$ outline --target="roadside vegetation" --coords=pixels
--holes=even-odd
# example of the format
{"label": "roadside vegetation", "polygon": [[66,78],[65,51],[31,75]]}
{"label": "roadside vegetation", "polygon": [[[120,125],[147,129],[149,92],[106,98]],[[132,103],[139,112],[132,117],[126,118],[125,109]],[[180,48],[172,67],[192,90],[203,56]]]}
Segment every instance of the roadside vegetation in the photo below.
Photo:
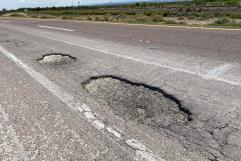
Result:
{"label": "roadside vegetation", "polygon": [[73,10],[72,7],[66,7],[34,8],[20,9],[13,11],[7,11],[5,10],[0,13],[2,16],[13,17],[37,18],[48,19],[59,19],[70,20],[91,21],[114,22],[134,23],[139,24],[163,24],[178,25],[201,26],[212,26],[235,27],[241,27],[241,0],[197,0],[192,1],[165,3],[146,3],[146,2],[131,4],[124,5],[102,6],[87,6],[75,7]]}

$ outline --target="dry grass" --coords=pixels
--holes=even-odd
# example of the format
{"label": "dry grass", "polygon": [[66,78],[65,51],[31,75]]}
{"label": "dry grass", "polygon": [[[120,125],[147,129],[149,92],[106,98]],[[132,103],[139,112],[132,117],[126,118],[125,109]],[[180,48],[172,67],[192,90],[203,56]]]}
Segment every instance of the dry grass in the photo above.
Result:
{"label": "dry grass", "polygon": [[127,23],[148,24],[163,24],[184,25],[190,25],[205,26],[210,25],[236,27],[240,27],[241,25],[239,19],[241,19],[241,13],[232,11],[224,13],[220,12],[195,12],[194,9],[186,10],[182,10],[179,12],[171,10],[165,11],[149,11],[137,12],[131,10],[121,11],[117,9],[112,10],[108,9],[85,9],[83,10],[76,10],[74,13],[70,10],[54,10],[34,11],[30,11],[22,13],[18,12],[15,12],[4,14],[4,16],[17,17],[22,17],[26,18],[31,17],[31,18],[52,19],[50,18],[69,20],[99,21],[112,22],[123,22]]}

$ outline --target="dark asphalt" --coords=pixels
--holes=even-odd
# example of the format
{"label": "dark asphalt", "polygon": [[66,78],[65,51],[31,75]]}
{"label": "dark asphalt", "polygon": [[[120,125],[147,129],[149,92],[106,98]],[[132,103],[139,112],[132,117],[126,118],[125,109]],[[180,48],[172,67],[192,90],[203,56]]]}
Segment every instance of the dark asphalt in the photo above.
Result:
{"label": "dark asphalt", "polygon": [[240,62],[241,40],[241,31],[234,31],[210,30],[183,28],[153,27],[134,25],[126,25],[98,23],[77,22],[69,21],[42,20],[14,19],[15,18],[8,20],[13,24],[30,27],[36,28],[37,25],[43,25],[62,28],[75,30],[75,32],[70,32],[69,34],[102,40],[110,41],[120,43],[131,45],[135,45],[152,48],[156,50],[171,52],[177,52],[183,54],[187,54],[192,56],[207,57],[211,59],[227,61],[232,61]]}

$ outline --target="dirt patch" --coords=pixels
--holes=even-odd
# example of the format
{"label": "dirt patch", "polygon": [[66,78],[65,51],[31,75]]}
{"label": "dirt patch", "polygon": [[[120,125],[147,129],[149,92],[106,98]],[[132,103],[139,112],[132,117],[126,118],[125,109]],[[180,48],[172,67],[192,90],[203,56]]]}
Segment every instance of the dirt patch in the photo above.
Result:
{"label": "dirt patch", "polygon": [[43,54],[42,58],[36,60],[41,64],[60,65],[64,64],[68,64],[73,62],[76,61],[76,58],[71,56],[67,54],[57,53],[52,53],[44,55]]}
{"label": "dirt patch", "polygon": [[181,105],[179,101],[170,95],[169,95],[160,89],[143,84],[136,83],[120,78],[112,76],[102,76],[98,77],[92,77],[87,81],[83,83],[85,89],[95,96],[99,98],[104,99],[113,109],[116,114],[120,116],[126,120],[134,120],[147,125],[154,127],[166,127],[172,124],[185,124],[189,121],[191,121],[191,113]]}

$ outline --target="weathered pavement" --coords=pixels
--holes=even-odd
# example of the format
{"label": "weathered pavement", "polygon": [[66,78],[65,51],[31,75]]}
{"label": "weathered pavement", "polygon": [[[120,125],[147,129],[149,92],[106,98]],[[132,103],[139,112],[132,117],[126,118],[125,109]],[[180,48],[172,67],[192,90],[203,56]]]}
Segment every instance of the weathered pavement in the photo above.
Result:
{"label": "weathered pavement", "polygon": [[[240,55],[241,31],[226,31],[176,28],[134,26],[54,21],[14,19],[4,19],[0,24],[0,86],[1,90],[0,117],[1,121],[0,132],[0,160],[160,160],[228,160],[241,160],[241,120],[240,116],[241,92],[241,76]],[[188,111],[191,118],[183,123],[173,122],[166,124],[156,124],[155,116],[150,119],[150,116],[146,117],[145,108],[149,109],[152,105],[144,101],[157,100],[163,96],[156,93],[164,91],[181,104],[182,108]],[[61,53],[73,56],[77,61],[57,64],[49,64],[39,63],[37,60],[50,53]],[[94,84],[94,93],[86,90],[84,82],[98,79],[104,76],[108,78],[108,82],[113,88],[100,89],[103,84]],[[127,116],[117,110],[124,109],[130,103],[132,108],[138,108],[137,112],[133,111]],[[144,100],[141,105],[135,100]],[[119,83],[112,78],[125,81]],[[129,116],[142,117],[138,120]],[[132,90],[136,90],[141,94],[137,95]],[[157,107],[158,103],[152,106]],[[131,91],[126,91],[127,87]],[[152,93],[153,89],[157,91]]]}

